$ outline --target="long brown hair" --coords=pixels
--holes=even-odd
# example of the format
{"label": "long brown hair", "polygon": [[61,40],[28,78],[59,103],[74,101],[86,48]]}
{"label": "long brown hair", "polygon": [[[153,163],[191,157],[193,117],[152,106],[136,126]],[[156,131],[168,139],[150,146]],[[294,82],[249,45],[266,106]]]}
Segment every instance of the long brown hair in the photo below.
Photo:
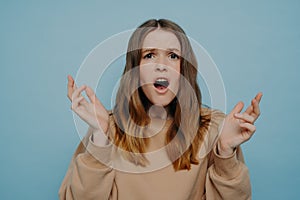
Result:
{"label": "long brown hair", "polygon": [[147,112],[151,104],[139,86],[139,66],[141,58],[141,52],[143,41],[147,34],[158,28],[174,33],[180,42],[181,48],[181,64],[180,71],[181,75],[180,83],[180,87],[176,96],[168,106],[169,115],[173,120],[167,131],[165,143],[167,146],[167,153],[171,161],[173,161],[173,166],[175,170],[190,169],[192,164],[199,164],[197,157],[200,146],[210,122],[210,115],[203,115],[201,111],[201,93],[197,81],[197,61],[189,41],[183,29],[174,22],[164,19],[157,20],[152,19],[145,22],[134,31],[129,41],[126,57],[126,64],[117,94],[116,99],[116,104],[113,110],[113,113],[116,130],[113,140],[116,145],[127,152],[124,156],[130,161],[142,166],[146,166],[149,162],[144,155],[148,144],[148,139],[144,137],[143,129],[151,122]]}

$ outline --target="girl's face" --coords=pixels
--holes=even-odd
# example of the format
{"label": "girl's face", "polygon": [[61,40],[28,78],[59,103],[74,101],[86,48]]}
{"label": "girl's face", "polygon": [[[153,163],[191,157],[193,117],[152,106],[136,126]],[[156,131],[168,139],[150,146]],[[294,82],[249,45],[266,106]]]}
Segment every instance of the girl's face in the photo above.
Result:
{"label": "girl's face", "polygon": [[180,72],[181,46],[179,41],[174,33],[160,29],[156,29],[148,34],[145,38],[143,42],[142,49],[142,55],[140,63],[140,82],[143,91],[148,99],[155,105],[165,106],[169,104],[174,98],[178,91],[179,85]]}

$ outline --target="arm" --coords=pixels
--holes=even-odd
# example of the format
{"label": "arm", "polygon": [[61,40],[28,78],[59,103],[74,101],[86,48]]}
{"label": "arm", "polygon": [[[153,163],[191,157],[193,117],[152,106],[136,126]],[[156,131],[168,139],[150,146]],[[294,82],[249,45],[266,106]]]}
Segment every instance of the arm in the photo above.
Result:
{"label": "arm", "polygon": [[112,149],[112,145],[110,144],[103,146],[97,146],[92,140],[92,129],[90,128],[86,136],[80,144],[77,149],[74,155],[68,170],[59,190],[59,197],[61,200],[64,199],[70,200],[77,199],[95,199],[99,198],[108,199],[112,190],[115,175],[114,171],[110,166],[110,161]]}
{"label": "arm", "polygon": [[254,123],[260,114],[259,103],[263,94],[259,93],[251,102],[251,104],[244,113],[240,113],[243,108],[243,103],[238,103],[235,107],[224,119],[224,123],[220,123],[220,119],[214,119],[212,125],[219,127],[217,132],[221,132],[216,145],[211,153],[206,183],[206,193],[207,199],[251,199],[251,188],[248,170],[245,164],[241,150],[240,145],[250,139],[256,130]]}
{"label": "arm", "polygon": [[[78,147],[73,157],[69,168],[60,188],[59,193],[60,199],[98,199],[96,198],[108,199],[111,192],[114,180],[114,171],[111,167],[111,160],[112,146],[109,142],[106,135],[111,135],[106,133],[111,130],[108,126],[113,124],[108,122],[111,120],[108,113],[91,88],[84,86],[77,88],[72,77],[68,75],[68,97],[72,104],[71,108],[77,115],[89,125],[89,131]],[[88,97],[88,100],[85,99],[81,93],[81,92],[85,91]]]}

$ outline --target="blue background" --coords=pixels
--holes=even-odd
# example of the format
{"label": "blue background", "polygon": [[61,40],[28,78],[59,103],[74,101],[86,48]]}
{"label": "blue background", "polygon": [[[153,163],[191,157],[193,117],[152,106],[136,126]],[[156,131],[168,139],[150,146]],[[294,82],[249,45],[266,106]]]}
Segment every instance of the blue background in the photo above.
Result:
{"label": "blue background", "polygon": [[[210,54],[220,70],[225,84],[227,97],[227,110],[231,109],[240,99],[248,104],[257,91],[264,91],[264,96],[261,105],[262,114],[257,124],[257,131],[254,137],[243,146],[247,164],[250,170],[253,192],[253,199],[299,199],[300,168],[299,145],[299,108],[300,97],[299,90],[300,20],[300,1],[295,0],[283,1],[261,1],[257,0],[247,1],[196,1],[188,3],[181,1],[162,2],[153,0],[128,3],[124,1],[101,2],[97,1],[47,1],[0,1],[0,63],[1,68],[0,79],[1,86],[0,111],[0,160],[0,199],[57,199],[58,190],[72,155],[79,141],[66,93],[67,74],[75,75],[87,54],[99,43],[112,35],[135,27],[149,18],[167,18],[176,22],[184,28],[188,35],[200,43]],[[101,94],[97,93],[105,104],[109,107],[108,89],[104,84]],[[120,74],[123,66],[116,72]]]}

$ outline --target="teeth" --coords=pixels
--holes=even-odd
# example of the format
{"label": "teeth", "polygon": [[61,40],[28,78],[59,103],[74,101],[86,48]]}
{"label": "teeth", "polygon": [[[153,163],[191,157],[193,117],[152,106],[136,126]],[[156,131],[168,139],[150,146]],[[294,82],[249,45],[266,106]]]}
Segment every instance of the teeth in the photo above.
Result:
{"label": "teeth", "polygon": [[154,86],[157,87],[168,87],[169,83],[167,79],[163,78],[159,78],[155,81]]}
{"label": "teeth", "polygon": [[163,81],[167,81],[168,80],[164,78],[160,78],[155,81],[161,81],[159,82]]}

